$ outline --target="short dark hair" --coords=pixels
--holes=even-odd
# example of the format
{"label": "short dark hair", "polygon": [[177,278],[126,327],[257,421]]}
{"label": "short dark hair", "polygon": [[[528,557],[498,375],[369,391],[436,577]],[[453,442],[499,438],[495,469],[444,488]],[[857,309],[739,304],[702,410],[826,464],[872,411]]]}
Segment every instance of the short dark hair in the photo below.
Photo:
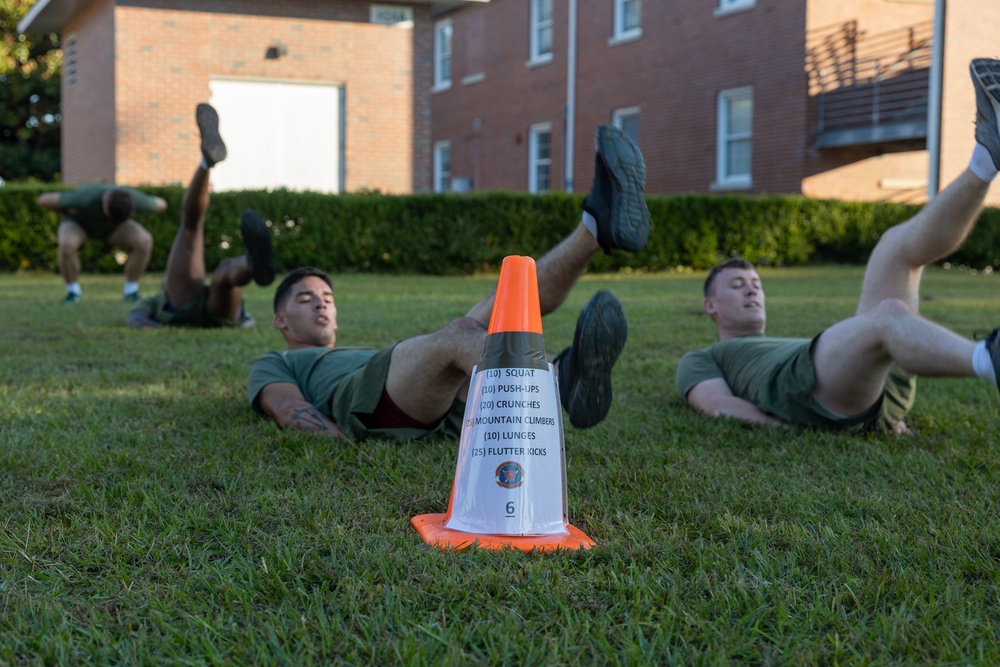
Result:
{"label": "short dark hair", "polygon": [[317,277],[324,281],[333,290],[332,282],[328,274],[322,270],[311,266],[309,267],[301,267],[290,272],[281,282],[276,289],[273,306],[276,314],[283,305],[288,297],[293,285],[307,277]]}
{"label": "short dark hair", "polygon": [[116,224],[120,224],[128,220],[133,216],[135,209],[134,201],[130,193],[127,190],[115,188],[108,191],[107,209],[110,220]]}
{"label": "short dark hair", "polygon": [[734,268],[749,270],[754,269],[754,265],[746,259],[739,257],[733,257],[715,265],[710,271],[704,283],[703,292],[705,297],[709,296],[715,280],[718,274],[724,270]]}

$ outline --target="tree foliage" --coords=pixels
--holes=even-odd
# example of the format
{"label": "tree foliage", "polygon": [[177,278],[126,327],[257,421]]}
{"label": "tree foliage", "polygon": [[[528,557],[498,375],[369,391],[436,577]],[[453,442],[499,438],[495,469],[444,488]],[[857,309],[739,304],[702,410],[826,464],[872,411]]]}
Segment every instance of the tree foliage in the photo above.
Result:
{"label": "tree foliage", "polygon": [[17,24],[30,10],[36,0],[0,0],[0,178],[9,181],[35,179],[46,181],[58,180],[60,169],[60,74],[62,58],[57,34],[31,35],[18,34]]}

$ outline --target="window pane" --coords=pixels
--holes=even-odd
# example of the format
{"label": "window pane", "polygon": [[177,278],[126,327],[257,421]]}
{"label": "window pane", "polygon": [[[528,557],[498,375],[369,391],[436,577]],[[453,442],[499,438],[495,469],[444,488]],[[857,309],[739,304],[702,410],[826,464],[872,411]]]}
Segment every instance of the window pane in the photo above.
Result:
{"label": "window pane", "polygon": [[549,160],[551,156],[550,154],[551,148],[550,144],[551,136],[551,132],[542,132],[537,135],[537,147],[536,158],[540,161],[545,160]]}
{"label": "window pane", "polygon": [[629,115],[627,116],[622,116],[620,119],[621,130],[638,144],[639,140],[639,115]]}
{"label": "window pane", "polygon": [[549,172],[550,168],[548,164],[543,164],[538,166],[537,171],[537,188],[538,192],[547,192],[550,188],[550,176]]}
{"label": "window pane", "polygon": [[730,177],[737,176],[749,176],[751,172],[751,140],[738,140],[729,142],[728,147],[727,155],[726,176]]}
{"label": "window pane", "polygon": [[749,134],[752,130],[752,98],[746,97],[737,97],[729,100],[729,110],[727,128],[728,135],[741,134]]}
{"label": "window pane", "polygon": [[641,0],[625,0],[623,7],[623,30],[627,31],[639,28],[641,24]]}
{"label": "window pane", "polygon": [[546,22],[550,22],[552,19],[552,0],[537,0],[537,5],[538,9],[537,20],[539,23]]}
{"label": "window pane", "polygon": [[549,27],[545,27],[539,30],[538,37],[538,55],[545,55],[551,53],[552,49],[552,29],[550,25]]}

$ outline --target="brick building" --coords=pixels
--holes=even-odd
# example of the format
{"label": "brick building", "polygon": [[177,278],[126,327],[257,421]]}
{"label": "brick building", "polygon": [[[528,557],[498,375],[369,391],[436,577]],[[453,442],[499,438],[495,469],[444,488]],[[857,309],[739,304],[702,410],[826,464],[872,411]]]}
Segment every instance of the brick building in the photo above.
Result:
{"label": "brick building", "polygon": [[[593,131],[598,124],[614,122],[635,136],[648,161],[647,192],[661,194],[697,192],[802,193],[809,196],[916,202],[926,199],[930,171],[929,136],[934,136],[927,110],[933,106],[932,70],[935,15],[934,0],[705,0],[682,2],[627,0],[493,0],[487,4],[468,5],[434,17],[434,91],[432,105],[435,190],[588,190],[593,171]],[[1000,33],[1000,3],[971,0],[947,1],[942,44],[939,181],[943,187],[967,165],[973,143],[974,95],[967,70],[971,57],[998,55],[996,35]],[[993,189],[991,203],[1000,203],[1000,191]]]}
{"label": "brick building", "polygon": [[65,183],[111,182],[137,184],[186,183],[197,161],[199,140],[192,113],[197,102],[209,101],[219,109],[231,158],[219,165],[212,179],[217,189],[284,186],[332,192],[370,189],[398,193],[430,190],[431,14],[438,7],[426,0],[395,4],[342,0],[39,0],[18,28],[23,32],[57,32],[61,36],[64,60],[62,87],[62,175]]}

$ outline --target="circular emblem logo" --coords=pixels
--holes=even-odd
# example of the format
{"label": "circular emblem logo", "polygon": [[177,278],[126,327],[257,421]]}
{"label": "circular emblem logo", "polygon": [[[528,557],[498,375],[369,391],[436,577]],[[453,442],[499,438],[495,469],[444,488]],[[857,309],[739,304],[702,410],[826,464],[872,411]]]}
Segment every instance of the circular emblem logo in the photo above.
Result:
{"label": "circular emblem logo", "polygon": [[524,480],[523,469],[517,462],[508,461],[500,464],[497,468],[495,474],[495,480],[498,486],[507,489],[513,489],[522,485]]}

